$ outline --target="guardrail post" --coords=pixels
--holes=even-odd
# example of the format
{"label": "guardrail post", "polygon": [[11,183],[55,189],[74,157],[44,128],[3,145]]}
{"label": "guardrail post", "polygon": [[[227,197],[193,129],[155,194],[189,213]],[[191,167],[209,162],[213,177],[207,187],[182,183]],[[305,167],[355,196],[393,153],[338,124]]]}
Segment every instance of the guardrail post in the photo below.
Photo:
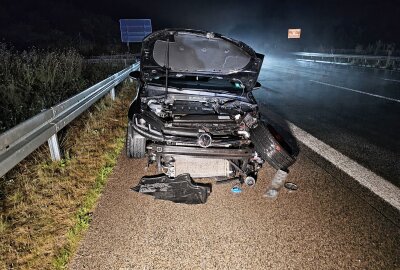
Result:
{"label": "guardrail post", "polygon": [[115,98],[115,87],[114,87],[110,90],[110,94],[111,100],[113,100],[114,102]]}
{"label": "guardrail post", "polygon": [[57,134],[53,134],[48,140],[49,149],[50,149],[51,158],[53,161],[57,161],[61,160],[61,157],[59,145],[57,137]]}

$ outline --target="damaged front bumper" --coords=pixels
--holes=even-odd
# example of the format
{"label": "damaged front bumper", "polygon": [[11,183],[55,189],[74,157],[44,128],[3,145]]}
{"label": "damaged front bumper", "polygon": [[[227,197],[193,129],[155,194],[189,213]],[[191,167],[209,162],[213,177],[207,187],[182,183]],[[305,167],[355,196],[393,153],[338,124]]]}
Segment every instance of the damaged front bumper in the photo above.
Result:
{"label": "damaged front bumper", "polygon": [[[135,131],[144,137],[152,141],[165,143],[178,146],[188,146],[209,148],[224,148],[239,147],[250,144],[250,140],[240,138],[239,136],[217,135],[212,135],[205,131],[200,131],[199,128],[178,127],[166,126],[166,123],[146,112],[140,114],[136,114],[133,116],[132,127]],[[206,143],[204,142],[204,138],[208,139]],[[215,129],[214,132],[218,132]]]}
{"label": "damaged front bumper", "polygon": [[142,178],[137,186],[132,188],[132,190],[141,193],[154,196],[155,199],[166,200],[172,201],[176,203],[195,204],[202,204],[206,202],[208,197],[211,192],[211,185],[207,184],[197,183],[193,182],[189,174],[181,174],[174,178],[170,178],[165,175],[151,176],[147,176]]}

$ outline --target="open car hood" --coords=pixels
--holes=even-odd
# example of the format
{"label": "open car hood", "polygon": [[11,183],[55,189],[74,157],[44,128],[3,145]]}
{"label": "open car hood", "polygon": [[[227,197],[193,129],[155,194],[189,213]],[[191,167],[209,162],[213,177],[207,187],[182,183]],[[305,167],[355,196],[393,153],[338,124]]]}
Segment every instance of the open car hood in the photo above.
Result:
{"label": "open car hood", "polygon": [[193,76],[209,76],[241,82],[247,91],[250,91],[254,86],[256,82],[261,68],[264,55],[256,53],[252,48],[242,42],[225,37],[219,34],[195,30],[181,29],[167,29],[155,32],[149,35],[143,40],[141,56],[141,71],[142,79],[146,82],[152,80],[153,78],[165,76],[167,66],[169,69],[169,77]]}

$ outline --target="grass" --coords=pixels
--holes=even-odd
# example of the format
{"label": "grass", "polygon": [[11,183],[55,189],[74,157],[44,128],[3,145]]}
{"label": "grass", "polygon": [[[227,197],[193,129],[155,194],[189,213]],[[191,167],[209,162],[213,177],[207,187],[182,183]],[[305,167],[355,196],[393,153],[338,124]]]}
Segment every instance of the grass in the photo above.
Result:
{"label": "grass", "polygon": [[124,139],[119,137],[116,141],[116,148],[111,152],[106,154],[107,164],[101,168],[99,173],[94,184],[85,197],[82,205],[77,211],[75,219],[75,224],[68,232],[67,242],[53,261],[53,266],[57,269],[65,269],[66,266],[71,256],[76,249],[82,236],[84,231],[88,229],[91,219],[91,211],[94,207],[98,199],[99,198],[106,183],[107,178],[112,171],[116,161],[118,155],[122,149],[124,145]]}
{"label": "grass", "polygon": [[79,243],[91,220],[91,214],[121,151],[124,142],[127,110],[135,88],[131,85],[122,90],[115,102],[107,98],[95,104],[92,109],[70,124],[65,132],[59,133],[59,138],[64,154],[64,159],[59,162],[50,162],[47,146],[42,146],[3,178],[0,183],[0,201],[1,205],[0,224],[0,269],[64,269]]}

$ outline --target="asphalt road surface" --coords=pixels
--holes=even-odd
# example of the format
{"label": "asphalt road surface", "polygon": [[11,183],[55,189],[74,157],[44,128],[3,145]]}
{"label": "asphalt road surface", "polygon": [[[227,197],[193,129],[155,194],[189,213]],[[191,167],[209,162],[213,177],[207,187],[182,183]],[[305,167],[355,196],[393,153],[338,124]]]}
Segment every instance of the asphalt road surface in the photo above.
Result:
{"label": "asphalt road surface", "polygon": [[[155,174],[155,166],[145,169],[146,160],[127,159],[122,153],[94,213],[92,223],[69,267],[71,269],[400,269],[400,215],[397,209],[391,208],[382,200],[375,200],[357,185],[352,186],[353,180],[302,144],[298,160],[291,168],[287,181],[295,182],[300,188],[293,193],[283,189],[276,201],[270,201],[262,196],[275,171],[265,163],[255,188],[245,188],[241,194],[235,195],[229,191],[233,184],[215,185],[206,205],[185,205],[156,200],[152,197],[130,191],[143,175]],[[260,80],[264,87],[254,93],[264,114],[281,116],[315,137],[399,187],[399,172],[400,90],[400,79],[398,74],[384,71],[302,62],[289,59],[267,57]]]}
{"label": "asphalt road surface", "polygon": [[400,188],[400,72],[348,66],[299,61],[294,58],[267,56],[264,61],[260,79],[263,88],[254,92],[262,110],[270,110],[288,120],[307,132]]}
{"label": "asphalt road surface", "polygon": [[276,171],[266,164],[261,171],[258,182],[254,188],[245,188],[241,194],[235,195],[230,192],[231,185],[213,185],[213,190],[206,204],[200,205],[187,205],[155,200],[150,196],[131,192],[130,188],[136,185],[142,175],[155,173],[155,167],[145,170],[146,160],[127,159],[122,153],[97,207],[94,213],[92,223],[73,260],[69,266],[70,269],[400,269],[400,228],[382,215],[362,198],[347,188],[306,156],[303,151],[296,164],[292,167],[287,180],[297,183],[300,188],[295,192],[282,191],[275,201],[268,200],[262,196],[268,183]]}

